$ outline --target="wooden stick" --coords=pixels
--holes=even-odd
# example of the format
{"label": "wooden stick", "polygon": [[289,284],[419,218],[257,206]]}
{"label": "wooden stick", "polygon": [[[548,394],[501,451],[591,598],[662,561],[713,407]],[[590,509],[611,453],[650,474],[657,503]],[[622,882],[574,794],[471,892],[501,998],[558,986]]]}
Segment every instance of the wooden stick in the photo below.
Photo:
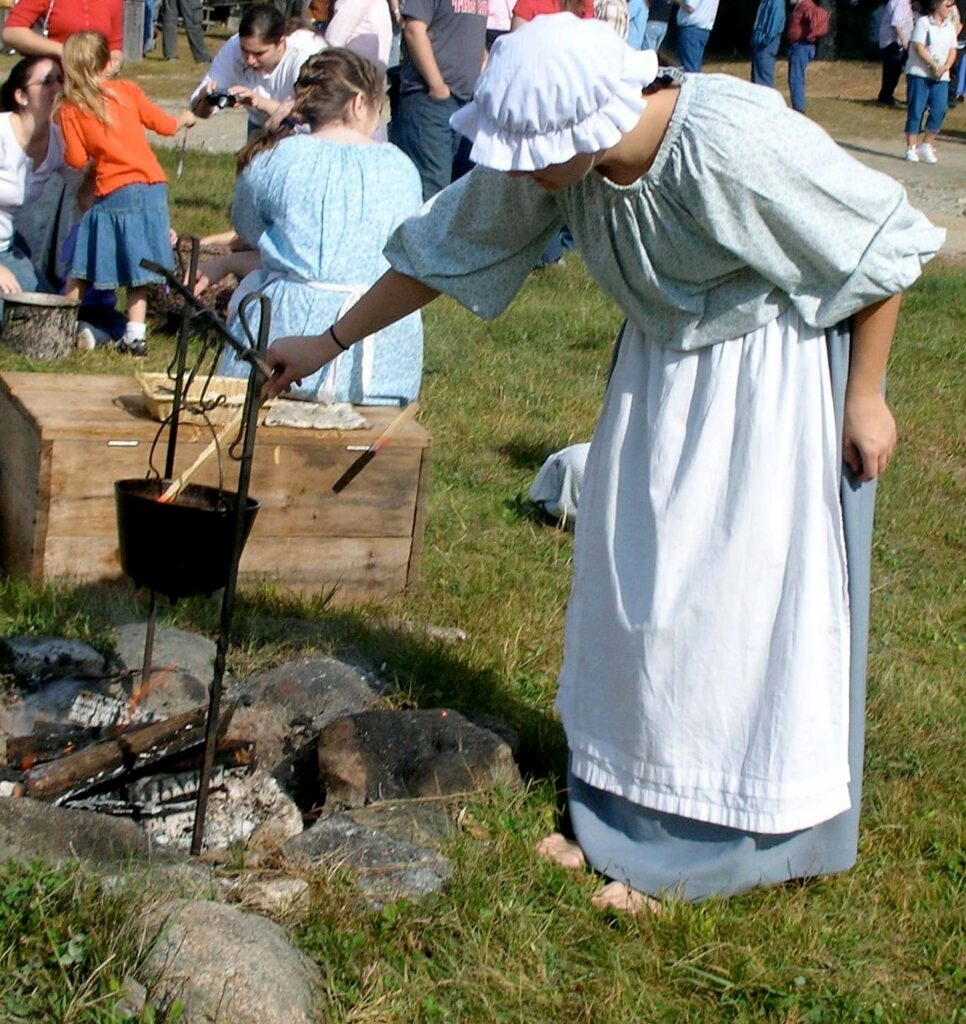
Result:
{"label": "wooden stick", "polygon": [[390,422],[384,430],[372,443],[345,471],[333,485],[332,489],[335,493],[339,493],[348,485],[383,448],[387,446],[409,421],[413,419],[419,410],[419,403],[414,401],[402,409],[398,415]]}
{"label": "wooden stick", "polygon": [[236,432],[241,422],[244,412],[244,405],[226,422],[222,429],[190,466],[179,475],[163,492],[157,500],[161,503],[168,503],[176,500],[180,492],[186,484],[231,435]]}

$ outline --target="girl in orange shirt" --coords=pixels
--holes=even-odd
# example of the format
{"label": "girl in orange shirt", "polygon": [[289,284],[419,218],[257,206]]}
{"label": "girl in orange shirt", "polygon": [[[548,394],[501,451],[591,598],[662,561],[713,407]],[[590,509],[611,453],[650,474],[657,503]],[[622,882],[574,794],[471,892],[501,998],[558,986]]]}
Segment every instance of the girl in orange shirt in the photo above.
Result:
{"label": "girl in orange shirt", "polygon": [[62,61],[65,79],[63,99],[58,112],[68,165],[78,168],[93,164],[95,201],[80,222],[66,290],[67,297],[79,298],[83,284],[105,291],[126,285],[128,297],[127,326],[118,348],[140,356],[146,353],[146,286],[159,278],[139,266],[145,257],[171,269],[173,265],[167,204],[166,178],[145,136],[145,127],[167,136],[194,124],[194,116],[186,110],[176,119],[151,103],[136,83],[110,79],[110,52],[106,38],[98,32],[81,32],[70,36],[64,44]]}

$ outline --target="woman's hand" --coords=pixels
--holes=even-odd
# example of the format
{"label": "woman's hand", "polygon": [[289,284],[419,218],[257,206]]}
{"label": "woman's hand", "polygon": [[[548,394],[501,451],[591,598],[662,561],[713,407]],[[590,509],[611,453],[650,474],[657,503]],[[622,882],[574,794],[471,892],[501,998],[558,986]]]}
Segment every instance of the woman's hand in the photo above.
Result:
{"label": "woman's hand", "polygon": [[234,97],[237,104],[252,107],[256,106],[256,94],[248,87],[235,85],[228,88],[228,93]]}
{"label": "woman's hand", "polygon": [[195,114],[189,109],[183,109],[178,117],[177,126],[178,129],[185,128],[191,128],[197,123]]}
{"label": "woman's hand", "polygon": [[888,466],[897,438],[897,432],[894,418],[883,396],[877,393],[850,394],[847,390],[845,401],[843,431],[843,459],[861,481],[869,481],[877,477]]}
{"label": "woman's hand", "polygon": [[342,350],[331,340],[328,331],[324,335],[303,337],[283,337],[275,340],[265,353],[265,362],[273,375],[267,386],[267,397],[275,397],[289,390],[293,384],[298,385],[301,381],[338,356]]}
{"label": "woman's hand", "polygon": [[0,264],[0,294],[9,295],[20,293],[22,289],[17,279],[9,268]]}

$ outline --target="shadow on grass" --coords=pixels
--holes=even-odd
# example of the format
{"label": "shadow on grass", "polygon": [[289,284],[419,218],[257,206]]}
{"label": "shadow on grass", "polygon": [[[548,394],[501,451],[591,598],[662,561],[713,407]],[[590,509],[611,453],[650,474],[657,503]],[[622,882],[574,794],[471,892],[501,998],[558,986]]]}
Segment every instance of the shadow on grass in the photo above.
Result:
{"label": "shadow on grass", "polygon": [[[440,638],[377,607],[331,609],[331,591],[316,598],[301,598],[265,584],[237,593],[228,661],[235,674],[260,671],[290,659],[315,653],[327,654],[367,668],[395,687],[393,699],[398,705],[419,708],[448,707],[471,716],[489,714],[505,720],[520,736],[518,762],[527,781],[554,780],[559,786],[566,773],[566,742],[557,717],[519,694],[510,692],[495,671],[473,667],[461,653],[456,639]],[[113,653],[112,629],[124,623],[146,621],[148,596],[127,581],[45,586],[31,582],[0,579],[0,595],[5,621],[0,632],[61,635],[87,641],[106,654]],[[162,597],[158,606],[158,622],[217,638],[220,618],[221,592],[208,597],[185,598],[173,603]],[[526,680],[521,680],[521,693],[527,693]]]}
{"label": "shadow on grass", "polygon": [[501,445],[498,449],[499,453],[505,457],[513,468],[523,470],[530,470],[535,473],[543,464],[549,456],[561,448],[560,440],[552,441],[546,439],[536,440],[529,437],[521,436]]}

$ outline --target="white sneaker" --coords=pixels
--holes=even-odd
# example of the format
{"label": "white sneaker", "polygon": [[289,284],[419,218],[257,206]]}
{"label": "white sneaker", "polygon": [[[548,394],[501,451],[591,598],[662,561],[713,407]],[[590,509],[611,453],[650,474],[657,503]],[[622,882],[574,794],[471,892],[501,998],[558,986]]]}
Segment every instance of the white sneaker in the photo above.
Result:
{"label": "white sneaker", "polygon": [[96,339],[93,331],[89,324],[80,323],[75,334],[75,346],[79,351],[88,352],[93,350],[96,346]]}
{"label": "white sneaker", "polygon": [[919,162],[920,158],[915,146],[911,146],[906,149],[905,160],[908,162]]}
{"label": "white sneaker", "polygon": [[923,143],[918,146],[917,154],[920,161],[929,164],[934,164],[938,162],[936,154],[932,145],[928,143]]}

